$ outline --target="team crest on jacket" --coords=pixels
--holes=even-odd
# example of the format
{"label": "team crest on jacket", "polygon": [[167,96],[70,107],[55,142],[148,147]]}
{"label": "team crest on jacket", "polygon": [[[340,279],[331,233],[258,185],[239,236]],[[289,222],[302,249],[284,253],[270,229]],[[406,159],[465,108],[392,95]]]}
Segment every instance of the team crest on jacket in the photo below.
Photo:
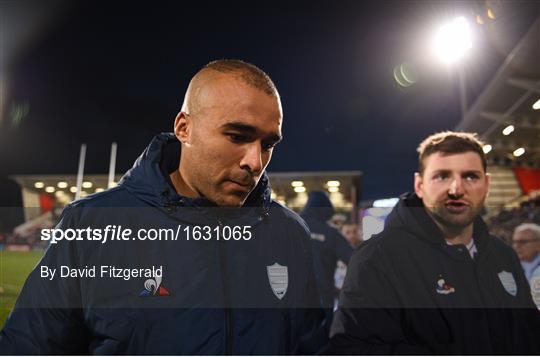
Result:
{"label": "team crest on jacket", "polygon": [[170,294],[168,290],[163,286],[162,281],[162,276],[156,276],[155,279],[147,279],[144,284],[144,289],[139,293],[139,297],[162,296],[169,296]]}
{"label": "team crest on jacket", "polygon": [[267,272],[270,285],[276,297],[281,300],[285,295],[287,290],[288,284],[288,270],[287,266],[283,266],[278,264],[277,262],[272,265],[267,267]]}
{"label": "team crest on jacket", "polygon": [[533,300],[534,302],[538,307],[540,310],[540,276],[533,276],[533,277],[530,282],[531,291]]}
{"label": "team crest on jacket", "polygon": [[512,273],[504,271],[498,272],[498,276],[503,286],[507,292],[513,296],[516,296],[517,292],[517,285]]}
{"label": "team crest on jacket", "polygon": [[440,275],[439,275],[437,280],[437,284],[436,289],[437,293],[444,295],[447,295],[455,292],[455,288],[445,281],[445,279]]}

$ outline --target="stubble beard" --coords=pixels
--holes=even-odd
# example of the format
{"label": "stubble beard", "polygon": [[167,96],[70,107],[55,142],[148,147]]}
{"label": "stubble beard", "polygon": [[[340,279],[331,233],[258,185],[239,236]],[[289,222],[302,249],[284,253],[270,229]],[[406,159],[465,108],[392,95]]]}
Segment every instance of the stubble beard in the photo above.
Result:
{"label": "stubble beard", "polygon": [[473,223],[477,215],[480,211],[480,207],[469,206],[468,211],[458,214],[452,213],[445,207],[444,203],[443,203],[433,207],[426,207],[429,214],[438,224],[446,228],[450,231],[458,231],[464,229]]}

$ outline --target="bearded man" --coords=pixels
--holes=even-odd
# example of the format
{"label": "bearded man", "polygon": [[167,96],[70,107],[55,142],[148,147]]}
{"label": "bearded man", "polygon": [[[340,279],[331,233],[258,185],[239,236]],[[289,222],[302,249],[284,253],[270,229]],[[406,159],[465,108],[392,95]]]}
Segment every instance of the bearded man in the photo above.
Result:
{"label": "bearded man", "polygon": [[486,225],[479,215],[489,190],[490,178],[486,171],[486,161],[482,143],[473,133],[443,132],[428,137],[419,146],[419,168],[414,178],[414,194],[404,194],[388,218],[384,231],[366,242],[356,251],[351,259],[331,332],[331,352],[338,354],[538,354],[540,350],[540,316],[532,301],[529,288],[518,259],[513,250],[499,239],[489,235]]}

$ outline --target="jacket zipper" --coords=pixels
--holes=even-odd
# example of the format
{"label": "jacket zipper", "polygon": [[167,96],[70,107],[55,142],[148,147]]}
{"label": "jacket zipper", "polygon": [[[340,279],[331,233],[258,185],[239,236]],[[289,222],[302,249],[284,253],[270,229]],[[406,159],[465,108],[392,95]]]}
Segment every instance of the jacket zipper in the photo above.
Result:
{"label": "jacket zipper", "polygon": [[[228,261],[227,252],[225,244],[225,241],[220,240],[219,242],[220,268],[222,284],[225,321],[225,355],[232,355],[233,353],[234,332],[233,319],[233,312],[231,306],[230,288],[228,280]],[[223,228],[223,224],[220,219],[218,222],[221,230]]]}

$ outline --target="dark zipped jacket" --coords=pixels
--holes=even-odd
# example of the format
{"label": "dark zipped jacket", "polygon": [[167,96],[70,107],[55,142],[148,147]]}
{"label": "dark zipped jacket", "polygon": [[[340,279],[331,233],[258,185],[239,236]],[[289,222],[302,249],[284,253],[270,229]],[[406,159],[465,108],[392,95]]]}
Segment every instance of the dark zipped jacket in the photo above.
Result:
{"label": "dark zipped jacket", "polygon": [[311,233],[311,240],[315,262],[315,271],[323,305],[324,307],[333,309],[335,292],[334,275],[338,259],[347,264],[351,256],[353,250],[343,235],[336,229],[327,223],[335,211],[331,202],[327,195],[323,192],[319,191],[314,191],[309,193],[307,202],[304,208],[300,214],[307,224]]}
{"label": "dark zipped jacket", "polygon": [[490,236],[484,223],[479,216],[475,221],[473,237],[479,254],[473,260],[464,245],[447,245],[440,230],[429,216],[417,195],[403,195],[388,218],[383,232],[367,241],[353,254],[331,330],[330,353],[337,354],[540,354],[540,316],[532,301],[529,287],[518,259],[512,249],[496,237]]}
{"label": "dark zipped jacket", "polygon": [[[219,208],[203,198],[191,199],[177,195],[167,175],[178,168],[180,156],[180,143],[171,133],[157,135],[116,188],[74,202],[64,210],[57,228],[105,228],[113,226],[132,229],[133,233],[125,240],[94,241],[84,240],[61,241],[50,245],[41,261],[29,276],[15,306],[0,335],[0,354],[7,354],[251,354],[285,354],[314,352],[323,341],[314,341],[308,336],[320,326],[321,313],[314,278],[308,228],[296,214],[270,199],[271,192],[266,174],[248,198],[245,207],[235,209]],[[161,279],[155,269],[152,276],[130,277],[58,277],[62,265],[81,269],[96,266],[98,276],[102,266],[121,268],[162,268]],[[170,229],[177,236],[168,240],[133,239],[141,229]],[[40,276],[42,266],[60,269],[52,280]]]}

